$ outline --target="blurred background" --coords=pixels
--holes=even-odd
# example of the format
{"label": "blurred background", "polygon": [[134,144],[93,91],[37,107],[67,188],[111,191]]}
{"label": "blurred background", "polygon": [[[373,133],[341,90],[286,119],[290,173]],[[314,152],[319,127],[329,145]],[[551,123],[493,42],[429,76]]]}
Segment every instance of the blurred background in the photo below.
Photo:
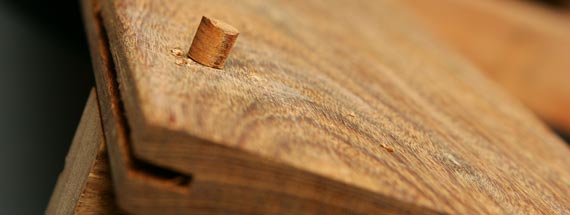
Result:
{"label": "blurred background", "polygon": [[[43,214],[58,176],[63,167],[65,157],[93,82],[90,61],[78,1],[0,0],[0,171],[0,214]],[[454,11],[462,11],[461,5],[454,5],[451,0],[445,0],[446,7],[435,6],[440,0],[405,0],[418,19],[451,47],[485,70],[489,76],[519,98],[568,140],[568,115],[570,103],[562,104],[557,88],[548,87],[542,91],[544,87],[569,82],[570,67],[558,63],[569,61],[570,55],[560,56],[570,50],[570,34],[564,36],[567,31],[551,31],[525,23],[525,18],[505,21],[503,26],[500,18],[503,10],[497,10],[483,25],[476,9],[479,5],[469,5],[469,16],[455,17]],[[551,84],[548,80],[541,85],[534,84],[536,77],[518,82],[510,80],[508,75],[501,75],[500,71],[520,71],[511,66],[496,67],[496,62],[505,62],[514,57],[508,56],[498,57],[504,53],[490,52],[486,49],[479,49],[482,43],[504,44],[504,41],[512,41],[516,44],[539,44],[528,49],[506,50],[518,53],[541,51],[540,56],[548,56],[543,49],[556,50],[549,57],[557,66],[552,69],[558,82]],[[570,15],[567,0],[529,1],[522,6],[510,7],[515,11],[523,11],[543,17],[556,28],[570,24]],[[522,35],[523,40],[515,40],[513,35]],[[514,30],[504,33],[501,29],[509,29],[510,25]],[[543,35],[544,32],[552,32],[556,36]],[[563,43],[551,42],[555,39],[565,40]],[[526,62],[525,54],[518,60]],[[449,22],[451,16],[455,22]],[[494,26],[487,23],[499,23]],[[470,27],[464,30],[461,26]],[[479,31],[471,32],[472,28]]]}
{"label": "blurred background", "polygon": [[93,82],[89,55],[81,18],[78,1],[0,0],[0,181],[0,214],[43,214],[59,173],[62,169],[67,151],[72,139]]}

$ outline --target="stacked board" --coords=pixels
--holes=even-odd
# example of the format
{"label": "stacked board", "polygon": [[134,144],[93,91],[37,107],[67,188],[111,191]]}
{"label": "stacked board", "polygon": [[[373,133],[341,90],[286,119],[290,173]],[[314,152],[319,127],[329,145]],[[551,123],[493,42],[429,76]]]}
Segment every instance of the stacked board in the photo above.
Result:
{"label": "stacked board", "polygon": [[[570,213],[570,171],[570,149],[528,110],[457,55],[445,49],[418,27],[406,13],[399,1],[354,2],[350,1],[184,1],[120,0],[110,1],[84,0],[83,5],[96,76],[100,115],[110,160],[113,183],[118,206],[133,214],[167,214],[171,213],[236,214],[399,214],[546,213],[559,214]],[[242,32],[223,70],[205,67],[195,63],[179,65],[171,49],[187,50],[202,14],[228,21]]]}
{"label": "stacked board", "polygon": [[570,88],[568,81],[570,77],[570,16],[554,9],[539,7],[531,2],[521,1],[506,1],[436,0],[416,1],[410,0],[403,3],[417,15],[422,24],[428,27],[440,40],[444,41],[474,63],[489,77],[522,101],[547,122],[565,134],[570,135]]}

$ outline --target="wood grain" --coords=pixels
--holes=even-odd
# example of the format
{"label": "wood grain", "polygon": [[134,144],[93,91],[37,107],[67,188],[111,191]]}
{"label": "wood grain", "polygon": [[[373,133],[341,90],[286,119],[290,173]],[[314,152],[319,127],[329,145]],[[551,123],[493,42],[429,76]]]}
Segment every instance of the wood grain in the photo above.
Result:
{"label": "wood grain", "polygon": [[409,0],[404,1],[417,15],[418,19],[430,29],[441,40],[446,42],[479,67],[489,77],[504,87],[511,93],[520,99],[542,118],[565,133],[570,135],[570,87],[568,81],[570,77],[570,26],[570,17],[565,14],[524,1],[508,1],[434,0],[420,1]]}
{"label": "wood grain", "polygon": [[123,214],[115,204],[109,167],[104,139],[95,91],[93,90],[89,98],[72,144],[66,158],[65,168],[60,175],[46,211],[47,215],[86,214]]}
{"label": "wood grain", "polygon": [[[327,181],[320,177],[299,174],[299,180],[305,182],[300,184],[283,180],[283,173],[295,175],[299,170],[278,166],[266,160],[256,160],[237,151],[217,146],[201,140],[191,139],[193,143],[190,150],[210,158],[219,158],[230,162],[232,169],[220,165],[219,161],[197,160],[194,164],[206,168],[214,168],[225,172],[225,176],[214,180],[203,179],[192,181],[193,192],[189,194],[187,185],[180,185],[179,180],[173,180],[134,164],[144,162],[133,157],[130,145],[129,130],[123,115],[123,107],[117,87],[114,65],[106,45],[106,34],[100,23],[99,2],[87,0],[83,2],[84,15],[96,74],[96,80],[100,94],[100,104],[106,139],[109,143],[109,151],[111,158],[113,177],[119,204],[125,209],[137,214],[175,214],[179,213],[224,214],[234,214],[239,213],[251,214],[318,213],[330,214],[354,212],[348,209],[346,205],[360,208],[356,211],[372,213],[379,212],[387,214],[394,213],[417,213],[428,214],[433,213],[428,209],[386,198],[370,198],[368,192],[353,188],[333,189],[342,186],[337,183]],[[275,190],[258,189],[248,189],[240,184],[228,183],[236,178],[242,178],[260,166],[265,168],[257,170],[257,175],[272,180],[264,183],[286,184],[290,192],[308,193],[313,195],[311,199],[298,195],[285,195]],[[320,201],[314,199],[325,198]],[[245,159],[249,162],[240,162]]]}
{"label": "wood grain", "polygon": [[219,20],[203,16],[197,29],[188,53],[188,57],[203,65],[219,69],[223,69],[224,65],[235,42],[240,32],[232,26]]}
{"label": "wood grain", "polygon": [[[88,3],[84,5],[96,75],[105,133],[108,142],[116,194],[120,205],[130,212],[145,214],[161,213],[248,214],[370,214],[489,213],[562,214],[570,212],[570,173],[566,170],[570,163],[570,150],[524,107],[480,74],[478,70],[440,46],[416,26],[396,1],[351,2],[347,1],[194,1],[171,0],[167,3],[147,0],[101,1],[101,16],[104,24],[97,24],[97,9]],[[170,50],[177,47],[186,49],[200,19],[205,14],[225,20],[242,31],[223,72],[194,63],[184,67],[177,66]],[[143,162],[153,168],[139,168],[134,164]],[[192,179],[181,183],[180,177]]]}

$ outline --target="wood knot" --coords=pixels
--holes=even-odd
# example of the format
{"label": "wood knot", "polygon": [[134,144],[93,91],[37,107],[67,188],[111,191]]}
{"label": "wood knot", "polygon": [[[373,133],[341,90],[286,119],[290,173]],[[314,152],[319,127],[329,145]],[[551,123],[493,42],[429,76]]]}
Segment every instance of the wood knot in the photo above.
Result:
{"label": "wood knot", "polygon": [[188,53],[188,57],[203,65],[219,69],[223,69],[226,60],[239,34],[238,30],[230,25],[221,21],[203,16],[199,26],[192,42],[192,44]]}

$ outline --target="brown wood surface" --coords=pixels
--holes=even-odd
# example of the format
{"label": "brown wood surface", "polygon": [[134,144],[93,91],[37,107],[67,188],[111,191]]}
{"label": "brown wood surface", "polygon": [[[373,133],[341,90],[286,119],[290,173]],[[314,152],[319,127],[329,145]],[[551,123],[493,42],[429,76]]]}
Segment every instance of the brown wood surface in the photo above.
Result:
{"label": "brown wood surface", "polygon": [[502,1],[486,0],[482,1],[464,0],[406,0],[407,6],[415,12],[420,21],[428,27],[442,41],[447,43],[471,61],[492,79],[504,87],[511,93],[520,99],[544,119],[557,128],[565,133],[570,134],[570,68],[570,16],[554,9],[542,7],[535,3],[524,1]]}
{"label": "brown wood surface", "polygon": [[[84,10],[94,63],[105,134],[108,143],[116,194],[120,205],[130,212],[145,214],[167,213],[248,214],[348,213],[361,214],[397,213],[445,213],[468,214],[492,213],[559,214],[570,213],[570,171],[570,149],[520,104],[488,80],[476,69],[442,47],[415,25],[396,1],[181,1],[122,0],[95,2],[84,0]],[[202,14],[225,20],[242,31],[223,71],[198,65],[178,66],[171,50],[178,47],[186,51]]]}
{"label": "brown wood surface", "polygon": [[87,214],[122,214],[116,205],[112,187],[110,171],[101,123],[95,91],[92,91],[84,111],[74,139],[67,156],[64,169],[61,173],[49,203],[46,214],[50,215]]}

